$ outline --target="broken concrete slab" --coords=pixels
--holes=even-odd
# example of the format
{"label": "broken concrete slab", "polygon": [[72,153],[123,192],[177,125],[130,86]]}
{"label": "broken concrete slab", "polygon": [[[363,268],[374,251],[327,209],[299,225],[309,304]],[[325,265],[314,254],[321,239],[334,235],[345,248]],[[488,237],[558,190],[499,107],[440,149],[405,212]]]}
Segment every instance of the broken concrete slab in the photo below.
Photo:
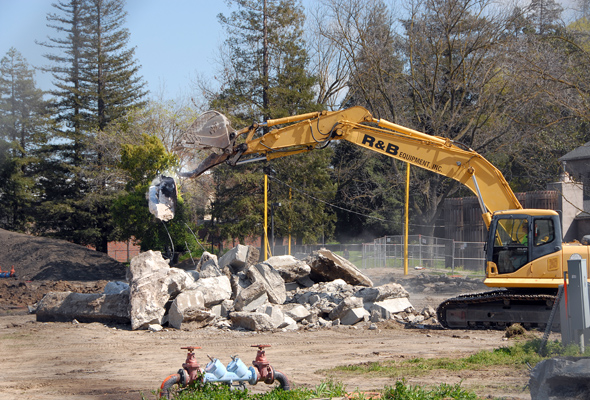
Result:
{"label": "broken concrete slab", "polygon": [[290,255],[285,255],[281,256],[276,256],[268,258],[264,263],[270,266],[278,272],[283,279],[285,283],[293,282],[308,275],[311,271],[311,267],[304,262]]}
{"label": "broken concrete slab", "polygon": [[130,285],[125,282],[117,281],[111,281],[106,284],[103,293],[108,295],[115,294],[125,293],[129,294],[129,286]]}
{"label": "broken concrete slab", "polygon": [[297,322],[309,317],[311,314],[307,308],[302,305],[298,304],[290,303],[291,304],[286,304],[282,306],[282,310],[285,315],[288,316]]}
{"label": "broken concrete slab", "polygon": [[346,310],[343,315],[339,322],[343,325],[353,325],[359,322],[364,321],[369,321],[370,313],[362,307],[355,308],[351,308]]}
{"label": "broken concrete slab", "polygon": [[202,267],[202,268],[199,273],[200,274],[200,278],[204,278],[215,277],[224,275],[222,271],[216,265],[212,264],[207,264]]}
{"label": "broken concrete slab", "polygon": [[212,277],[206,278],[202,278],[195,282],[194,289],[202,292],[205,300],[205,307],[210,307],[220,303],[231,298],[232,294],[231,282],[227,276],[223,275],[223,276]]}
{"label": "broken concrete slab", "polygon": [[211,264],[219,268],[218,259],[217,255],[204,251],[201,257],[194,268],[198,271],[202,271],[203,267]]}
{"label": "broken concrete slab", "polygon": [[[138,255],[132,259],[127,274],[130,287],[129,300],[129,313],[132,329],[147,329],[148,324],[162,324],[165,313],[165,306],[170,297],[167,279],[168,274],[171,270],[167,261],[164,260],[160,252],[148,251]],[[172,291],[176,291],[181,284],[173,279],[173,286]],[[172,278],[179,278],[178,273]]]}
{"label": "broken concrete slab", "polygon": [[240,292],[242,290],[250,286],[252,283],[244,271],[233,274],[229,270],[227,266],[225,270],[229,272],[228,273],[230,278],[230,282],[232,290],[232,294],[231,298],[236,299]]}
{"label": "broken concrete slab", "polygon": [[590,357],[560,357],[541,361],[531,370],[529,383],[531,400],[565,400],[590,399]]}
{"label": "broken concrete slab", "polygon": [[199,272],[199,278],[205,278],[219,276],[224,275],[220,267],[219,269],[217,256],[205,251],[202,255],[197,264],[195,270]]}
{"label": "broken concrete slab", "polygon": [[357,308],[363,308],[363,302],[361,298],[355,297],[348,297],[344,299],[330,312],[329,317],[331,320],[342,319],[348,312],[350,310]]}
{"label": "broken concrete slab", "polygon": [[231,249],[220,258],[218,264],[221,269],[227,266],[232,266],[235,272],[240,271],[250,265],[258,263],[260,256],[260,252],[256,247],[252,246],[237,245],[237,246]]}
{"label": "broken concrete slab", "polygon": [[285,283],[280,274],[269,265],[264,263],[260,263],[248,268],[246,273],[251,282],[255,283],[260,282],[264,285],[266,291],[270,302],[276,304],[283,304],[286,299],[286,294]]}
{"label": "broken concrete slab", "polygon": [[252,311],[269,301],[265,285],[260,281],[254,283],[248,287],[240,291],[234,302],[234,307],[236,311]]}
{"label": "broken concrete slab", "polygon": [[259,307],[259,312],[263,312],[270,316],[271,322],[274,328],[283,327],[285,320],[285,315],[282,311],[279,306],[273,305],[267,305],[265,306]]}
{"label": "broken concrete slab", "polygon": [[380,314],[382,319],[392,319],[394,314],[398,313],[403,312],[409,308],[413,308],[408,298],[404,297],[400,298],[387,299],[382,301],[372,303],[365,303],[364,306],[368,311],[373,312],[374,310]]}
{"label": "broken concrete slab", "polygon": [[196,308],[188,308],[184,310],[183,315],[183,319],[181,325],[179,325],[177,329],[180,329],[190,323],[190,328],[194,328],[198,329],[206,326],[213,322],[216,316],[213,312],[202,308],[194,307]]}
{"label": "broken concrete slab", "polygon": [[185,311],[189,309],[195,309],[204,308],[205,302],[203,293],[199,290],[194,289],[192,290],[188,290],[181,293],[175,298],[168,312],[168,321],[169,325],[177,329],[180,329],[182,324],[185,320]]}
{"label": "broken concrete slab", "polygon": [[283,324],[281,324],[278,328],[283,330],[290,331],[298,330],[298,326],[296,321],[287,315],[285,315]]}
{"label": "broken concrete slab", "polygon": [[230,313],[230,318],[232,322],[234,327],[239,327],[253,331],[268,331],[273,330],[273,325],[270,316],[264,313],[256,312],[251,312],[238,311]]}
{"label": "broken concrete slab", "polygon": [[354,264],[342,257],[326,249],[321,249],[312,253],[309,257],[304,260],[311,268],[310,278],[316,282],[332,281],[336,279],[340,278],[352,285],[357,285],[371,287],[373,286],[372,281],[359,270]]}
{"label": "broken concrete slab", "polygon": [[362,288],[355,293],[354,295],[363,299],[364,302],[376,302],[384,300],[390,298],[399,298],[404,297],[409,298],[409,294],[403,287],[403,286],[397,283],[389,283],[381,286],[366,288]]}
{"label": "broken concrete slab", "polygon": [[126,293],[114,294],[91,294],[67,292],[50,292],[44,296],[37,306],[36,315],[36,320],[40,322],[67,322],[75,320],[82,322],[122,323],[127,324],[130,322],[129,311],[129,297]]}

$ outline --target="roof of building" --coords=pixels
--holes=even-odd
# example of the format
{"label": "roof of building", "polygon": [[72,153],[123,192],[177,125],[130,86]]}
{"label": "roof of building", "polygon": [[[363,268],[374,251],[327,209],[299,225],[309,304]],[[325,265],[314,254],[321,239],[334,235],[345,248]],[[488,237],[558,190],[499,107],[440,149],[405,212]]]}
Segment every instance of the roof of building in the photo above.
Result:
{"label": "roof of building", "polygon": [[584,159],[590,159],[590,142],[588,142],[583,145],[574,149],[560,158],[559,157],[559,161],[570,161]]}

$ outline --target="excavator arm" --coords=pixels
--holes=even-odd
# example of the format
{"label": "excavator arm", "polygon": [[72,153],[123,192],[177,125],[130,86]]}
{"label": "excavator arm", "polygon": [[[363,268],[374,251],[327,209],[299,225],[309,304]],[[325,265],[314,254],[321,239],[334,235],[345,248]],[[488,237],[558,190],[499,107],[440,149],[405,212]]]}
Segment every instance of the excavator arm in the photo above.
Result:
{"label": "excavator arm", "polygon": [[[323,148],[334,140],[345,140],[362,147],[454,179],[468,187],[479,199],[484,221],[489,228],[492,213],[502,210],[523,209],[500,171],[484,158],[472,149],[460,147],[448,139],[430,135],[401,126],[382,119],[375,119],[364,107],[353,107],[341,111],[311,113],[267,121],[261,124],[255,124],[236,132],[232,130],[227,119],[218,113],[206,113],[204,119],[197,120],[181,140],[178,149],[217,149],[194,170],[180,175],[186,177],[195,177],[216,165],[227,161],[232,165],[262,159],[268,160]],[[254,138],[262,130],[268,131]]]}

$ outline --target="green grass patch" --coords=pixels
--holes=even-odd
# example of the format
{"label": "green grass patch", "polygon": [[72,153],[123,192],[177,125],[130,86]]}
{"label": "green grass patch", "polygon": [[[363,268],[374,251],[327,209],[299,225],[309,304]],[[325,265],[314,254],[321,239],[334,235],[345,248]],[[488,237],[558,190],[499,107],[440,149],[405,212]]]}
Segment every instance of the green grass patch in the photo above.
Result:
{"label": "green grass patch", "polygon": [[[298,400],[339,398],[347,396],[356,400],[366,400],[365,394],[361,392],[348,393],[342,383],[331,381],[324,381],[313,389],[301,388],[285,391],[279,388],[275,388],[265,393],[252,394],[247,390],[231,390],[229,386],[213,384],[197,384],[181,392],[173,399],[180,400]],[[388,400],[477,400],[481,399],[473,393],[463,389],[458,385],[443,384],[433,388],[424,388],[416,386],[409,386],[403,381],[398,381],[393,387],[385,387],[381,394],[381,399]]]}
{"label": "green grass patch", "polygon": [[543,359],[560,356],[578,356],[583,355],[590,356],[590,349],[586,350],[584,354],[580,354],[578,346],[572,345],[564,347],[558,341],[548,342],[543,348],[542,355],[538,354],[541,346],[541,339],[536,338],[523,342],[519,342],[507,347],[503,347],[489,351],[483,350],[463,358],[436,358],[432,359],[416,358],[410,360],[398,361],[373,362],[335,367],[332,371],[373,374],[391,377],[418,376],[430,371],[442,369],[454,371],[483,369],[492,366],[504,366],[516,369],[522,369],[535,365]]}

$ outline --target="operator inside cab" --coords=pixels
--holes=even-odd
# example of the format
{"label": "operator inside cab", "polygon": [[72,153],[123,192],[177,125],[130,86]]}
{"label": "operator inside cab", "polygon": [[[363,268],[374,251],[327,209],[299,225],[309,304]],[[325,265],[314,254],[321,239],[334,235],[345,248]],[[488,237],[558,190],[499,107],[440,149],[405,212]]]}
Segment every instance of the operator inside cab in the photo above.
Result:
{"label": "operator inside cab", "polygon": [[529,218],[524,218],[520,217],[516,218],[512,217],[500,218],[495,226],[496,231],[494,236],[493,257],[493,262],[497,265],[498,273],[503,274],[513,272],[521,268],[525,265],[532,259],[536,259],[541,256],[551,253],[556,241],[556,233],[553,220],[549,217],[534,217],[533,222],[533,230],[530,229]]}

